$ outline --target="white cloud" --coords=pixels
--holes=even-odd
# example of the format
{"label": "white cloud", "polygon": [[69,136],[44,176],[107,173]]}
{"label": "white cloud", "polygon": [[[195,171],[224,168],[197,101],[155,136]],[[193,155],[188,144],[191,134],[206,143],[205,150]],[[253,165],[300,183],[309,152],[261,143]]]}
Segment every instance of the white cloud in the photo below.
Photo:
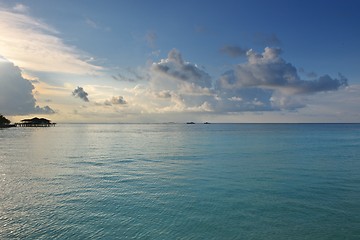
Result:
{"label": "white cloud", "polygon": [[9,115],[16,115],[39,114],[51,114],[55,111],[48,106],[40,107],[36,105],[36,100],[32,92],[34,88],[30,81],[23,78],[21,74],[21,70],[12,63],[0,58],[0,109],[2,114]]}
{"label": "white cloud", "polygon": [[0,38],[0,54],[20,67],[28,70],[50,72],[55,72],[79,74],[93,73],[102,69],[83,60],[89,58],[74,47],[67,45],[59,36],[59,32],[55,29],[42,21],[33,17],[28,14],[28,8],[23,5],[16,5],[13,10],[5,9],[0,7],[0,27],[1,31]]}
{"label": "white cloud", "polygon": [[360,122],[360,84],[355,84],[335,92],[324,92],[319,94],[313,95],[308,97],[308,104],[306,108],[302,109],[302,113],[310,115],[315,115],[314,118],[318,118],[322,122]]}
{"label": "white cloud", "polygon": [[266,48],[262,55],[251,50],[247,52],[248,62],[236,66],[225,74],[213,84],[210,75],[193,63],[184,61],[179,51],[174,49],[170,51],[167,58],[152,64],[150,68],[150,77],[147,85],[138,85],[131,89],[127,89],[128,94],[133,95],[132,104],[142,105],[144,111],[153,112],[212,112],[216,114],[227,114],[237,112],[259,112],[282,111],[296,111],[306,107],[310,102],[308,96],[318,92],[325,92],[331,90],[336,90],[347,84],[347,80],[342,76],[338,79],[330,77],[326,75],[310,81],[302,80],[298,75],[295,67],[280,57],[281,50],[276,48]]}
{"label": "white cloud", "polygon": [[13,10],[19,12],[26,13],[30,10],[29,9],[26,5],[18,3],[13,7]]}
{"label": "white cloud", "polygon": [[307,99],[302,96],[296,96],[292,95],[292,96],[282,94],[278,92],[274,92],[270,98],[269,100],[271,104],[271,108],[275,110],[295,110],[297,109],[306,107],[306,105]]}
{"label": "white cloud", "polygon": [[161,90],[163,91],[156,92],[155,95],[160,98],[166,98],[164,99],[168,98],[171,98],[173,94],[172,91],[166,90]]}
{"label": "white cloud", "polygon": [[173,49],[168,53],[168,57],[152,64],[149,70],[150,71],[149,84],[147,92],[147,97],[152,97],[152,104],[156,105],[155,110],[161,112],[178,112],[195,111],[196,109],[199,111],[209,111],[209,101],[214,98],[212,89],[212,81],[210,75],[196,65],[192,63],[184,61],[179,50]]}
{"label": "white cloud", "polygon": [[85,23],[92,28],[97,29],[99,28],[98,24],[93,20],[89,18],[85,18]]}
{"label": "white cloud", "polygon": [[240,102],[244,100],[240,97],[233,96],[233,97],[228,98],[228,100],[232,101],[236,101]]}

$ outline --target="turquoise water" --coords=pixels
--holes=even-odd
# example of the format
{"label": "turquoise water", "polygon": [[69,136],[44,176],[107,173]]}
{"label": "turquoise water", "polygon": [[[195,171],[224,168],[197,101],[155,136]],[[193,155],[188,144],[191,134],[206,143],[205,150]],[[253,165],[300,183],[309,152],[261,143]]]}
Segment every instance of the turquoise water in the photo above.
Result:
{"label": "turquoise water", "polygon": [[0,130],[0,239],[360,239],[360,124],[197,124],[193,125],[179,124],[61,124],[51,128],[16,128]]}

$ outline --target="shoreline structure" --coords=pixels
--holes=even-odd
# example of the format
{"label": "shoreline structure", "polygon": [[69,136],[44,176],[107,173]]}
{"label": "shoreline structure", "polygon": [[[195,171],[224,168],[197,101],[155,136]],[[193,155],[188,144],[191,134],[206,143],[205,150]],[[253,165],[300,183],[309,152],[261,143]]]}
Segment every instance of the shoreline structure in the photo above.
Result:
{"label": "shoreline structure", "polygon": [[18,127],[46,127],[55,126],[56,124],[57,123],[53,123],[49,120],[44,118],[40,118],[34,117],[36,118],[28,119],[24,119],[19,123],[15,123],[14,125]]}
{"label": "shoreline structure", "polygon": [[0,124],[0,128],[4,128],[19,127],[49,127],[57,125],[55,124],[57,123],[52,123],[51,120],[45,119],[46,118],[41,118],[33,117],[35,118],[27,119],[22,119],[20,123],[16,123],[12,124],[8,122],[4,123],[5,124]]}

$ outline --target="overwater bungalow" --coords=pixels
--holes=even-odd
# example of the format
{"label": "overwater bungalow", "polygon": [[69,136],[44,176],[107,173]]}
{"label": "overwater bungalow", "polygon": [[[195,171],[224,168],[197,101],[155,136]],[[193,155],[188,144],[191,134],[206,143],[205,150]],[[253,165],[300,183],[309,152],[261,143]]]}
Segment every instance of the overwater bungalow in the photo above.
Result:
{"label": "overwater bungalow", "polygon": [[47,127],[54,126],[57,124],[55,123],[51,123],[51,121],[47,119],[43,118],[39,118],[35,117],[36,118],[28,119],[22,119],[20,123],[16,123],[17,126],[22,127]]}

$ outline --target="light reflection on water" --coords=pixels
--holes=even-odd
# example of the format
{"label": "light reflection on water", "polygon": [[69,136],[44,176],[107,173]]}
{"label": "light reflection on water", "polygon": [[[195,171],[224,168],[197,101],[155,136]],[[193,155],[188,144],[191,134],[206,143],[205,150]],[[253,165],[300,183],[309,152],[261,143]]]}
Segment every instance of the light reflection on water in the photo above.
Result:
{"label": "light reflection on water", "polygon": [[15,128],[0,131],[0,179],[0,239],[125,239],[129,238],[144,239],[352,239],[359,235],[359,202],[360,164],[358,160],[360,140],[360,125],[245,125],[223,124],[199,125],[165,124],[73,125],[69,124],[50,128]]}

